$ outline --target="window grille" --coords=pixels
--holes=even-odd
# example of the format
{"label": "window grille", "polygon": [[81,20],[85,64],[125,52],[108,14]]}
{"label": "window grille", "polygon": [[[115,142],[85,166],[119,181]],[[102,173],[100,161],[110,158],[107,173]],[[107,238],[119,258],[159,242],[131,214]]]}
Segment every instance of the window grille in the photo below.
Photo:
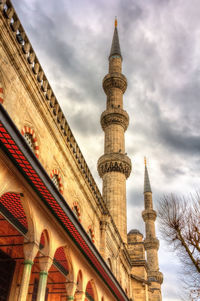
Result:
{"label": "window grille", "polygon": [[27,143],[31,149],[33,152],[34,150],[34,144],[32,135],[30,133],[26,133],[25,132],[24,137]]}
{"label": "window grille", "polygon": [[59,183],[58,175],[54,174],[52,178],[52,180],[54,184],[57,188],[59,190],[60,187],[58,186],[60,186]]}

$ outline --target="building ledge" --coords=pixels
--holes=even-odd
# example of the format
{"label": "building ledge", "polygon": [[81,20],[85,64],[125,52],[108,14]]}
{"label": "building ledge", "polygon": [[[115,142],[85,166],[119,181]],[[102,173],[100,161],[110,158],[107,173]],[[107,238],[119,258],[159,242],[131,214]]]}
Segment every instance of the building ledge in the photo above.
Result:
{"label": "building ledge", "polygon": [[131,278],[135,280],[144,284],[150,285],[150,283],[147,279],[146,281],[145,279],[140,277],[133,274],[131,274]]}

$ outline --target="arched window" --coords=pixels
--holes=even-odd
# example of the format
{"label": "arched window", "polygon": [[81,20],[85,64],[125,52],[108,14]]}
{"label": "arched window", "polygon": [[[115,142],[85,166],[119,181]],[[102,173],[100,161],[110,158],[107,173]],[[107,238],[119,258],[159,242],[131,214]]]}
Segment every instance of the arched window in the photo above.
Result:
{"label": "arched window", "polygon": [[26,133],[25,132],[24,137],[27,143],[33,152],[34,152],[34,144],[32,135],[30,133]]}
{"label": "arched window", "polygon": [[63,187],[60,173],[58,169],[53,169],[50,175],[51,178],[54,184],[61,194],[63,193]]}
{"label": "arched window", "polygon": [[80,207],[78,203],[79,202],[75,202],[74,201],[73,206],[72,208],[73,212],[78,219],[80,223],[81,221],[81,216]]}
{"label": "arched window", "polygon": [[87,233],[92,242],[94,243],[94,232],[92,226],[89,226],[88,229]]}
{"label": "arched window", "polygon": [[91,279],[87,284],[85,292],[85,298],[86,296],[85,300],[95,301],[99,300],[97,291],[96,286],[96,285],[93,279]]}
{"label": "arched window", "polygon": [[24,127],[21,132],[25,139],[27,143],[30,148],[34,153],[36,156],[37,158],[39,155],[39,148],[37,139],[35,133],[33,129],[27,126],[24,126]]}
{"label": "arched window", "polygon": [[77,218],[79,218],[79,215],[78,208],[79,207],[75,206],[73,207],[73,211]]}
{"label": "arched window", "polygon": [[57,188],[59,191],[59,182],[58,175],[54,174],[52,178],[52,180],[54,184]]}
{"label": "arched window", "polygon": [[109,267],[112,272],[112,263],[110,258],[108,258],[107,261]]}
{"label": "arched window", "polygon": [[92,241],[92,230],[90,228],[88,231],[88,235]]}

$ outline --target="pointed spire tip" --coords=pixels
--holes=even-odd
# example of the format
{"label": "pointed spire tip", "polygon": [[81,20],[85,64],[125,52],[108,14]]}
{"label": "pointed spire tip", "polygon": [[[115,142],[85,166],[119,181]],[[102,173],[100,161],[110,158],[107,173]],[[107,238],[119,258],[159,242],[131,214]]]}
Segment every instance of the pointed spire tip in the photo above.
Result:
{"label": "pointed spire tip", "polygon": [[116,28],[118,23],[117,22],[117,17],[115,15],[115,28]]}
{"label": "pointed spire tip", "polygon": [[115,55],[116,56],[120,56],[121,58],[122,59],[120,47],[118,34],[117,23],[117,17],[115,17],[115,25],[113,37],[111,48],[110,54],[109,58],[110,60],[110,56],[111,57]]}
{"label": "pointed spire tip", "polygon": [[144,193],[148,192],[152,192],[149,178],[147,166],[147,161],[145,156],[144,158],[145,169],[144,180]]}

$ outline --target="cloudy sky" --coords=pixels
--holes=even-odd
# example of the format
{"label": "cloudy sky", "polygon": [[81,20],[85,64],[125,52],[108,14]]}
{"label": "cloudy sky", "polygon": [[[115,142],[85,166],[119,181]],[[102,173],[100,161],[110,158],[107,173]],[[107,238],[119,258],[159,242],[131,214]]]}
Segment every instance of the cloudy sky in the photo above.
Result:
{"label": "cloudy sky", "polygon": [[[144,233],[144,227],[141,215],[143,207],[143,190],[144,156],[147,156],[151,184],[154,194],[155,207],[160,198],[166,193],[187,194],[194,191],[200,187],[199,173],[200,157],[200,139],[199,135],[200,121],[199,115],[200,105],[200,0],[86,0],[13,0],[13,3],[43,68],[58,99],[80,147],[93,174],[101,190],[101,181],[97,173],[96,162],[103,153],[103,143],[104,135],[99,122],[101,112],[105,109],[106,97],[102,88],[102,80],[108,71],[108,59],[114,27],[114,17],[118,16],[118,28],[123,59],[123,72],[128,80],[128,88],[124,96],[124,107],[130,115],[130,124],[126,134],[126,150],[132,161],[133,168],[132,173],[127,182],[128,229],[137,228]],[[167,247],[162,240],[159,254],[160,260],[160,270],[164,273],[163,296],[164,301],[179,301],[181,287],[178,272],[180,268],[178,261],[174,255],[168,251]]]}

